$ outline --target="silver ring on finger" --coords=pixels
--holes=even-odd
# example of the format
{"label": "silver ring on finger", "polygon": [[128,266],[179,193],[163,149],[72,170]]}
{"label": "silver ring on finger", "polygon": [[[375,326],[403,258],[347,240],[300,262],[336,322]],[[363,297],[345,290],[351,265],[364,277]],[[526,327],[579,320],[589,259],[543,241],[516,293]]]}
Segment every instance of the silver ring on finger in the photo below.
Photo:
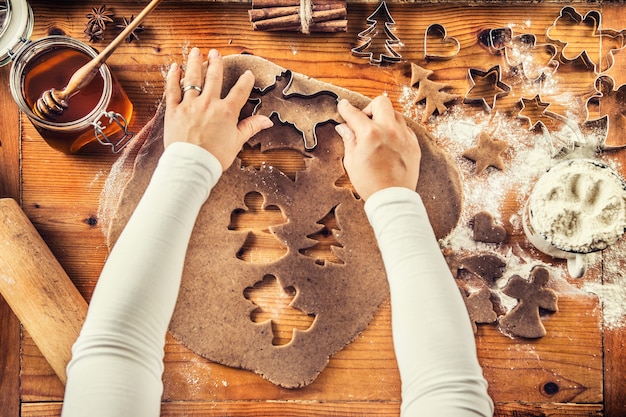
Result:
{"label": "silver ring on finger", "polygon": [[190,84],[191,85],[186,85],[182,90],[183,94],[188,91],[191,90],[195,90],[199,92],[200,93],[202,92],[202,88],[201,87],[196,85]]}

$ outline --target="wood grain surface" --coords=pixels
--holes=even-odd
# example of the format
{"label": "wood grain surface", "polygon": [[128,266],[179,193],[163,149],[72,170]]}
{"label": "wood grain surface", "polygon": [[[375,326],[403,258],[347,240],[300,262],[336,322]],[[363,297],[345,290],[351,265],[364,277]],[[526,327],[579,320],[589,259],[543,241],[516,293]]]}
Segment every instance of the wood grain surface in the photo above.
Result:
{"label": "wood grain surface", "polygon": [[[410,80],[410,61],[436,71],[436,80],[450,84],[453,92],[463,96],[468,89],[467,72],[470,67],[487,68],[501,62],[501,57],[476,61],[477,35],[484,29],[502,27],[522,28],[542,38],[564,5],[556,3],[465,4],[461,3],[388,3],[397,27],[396,34],[402,41],[402,62],[389,67],[376,67],[349,52],[377,4],[370,2],[348,2],[348,33],[306,35],[252,31],[247,12],[249,4],[165,0],[147,20],[139,41],[121,46],[109,60],[109,65],[136,107],[131,126],[136,132],[153,116],[163,91],[164,74],[172,62],[182,63],[191,46],[199,46],[205,53],[214,46],[224,54],[254,53],[289,69],[371,96],[388,94],[400,110],[399,99]],[[626,416],[626,370],[623,327],[602,329],[602,306],[597,297],[583,292],[559,293],[559,312],[544,320],[548,335],[540,340],[527,340],[504,337],[495,326],[480,326],[476,339],[480,358],[498,416],[603,416]],[[284,390],[249,372],[228,368],[200,358],[170,337],[166,341],[163,416],[180,417],[188,415],[219,416],[399,416],[400,385],[391,338],[389,302],[385,302],[369,327],[350,346],[336,354],[316,381],[304,389]],[[91,146],[79,155],[67,156],[49,148],[26,118],[19,116],[7,90],[8,69],[2,67],[0,95],[0,186],[3,196],[20,197],[21,206],[84,297],[89,299],[107,254],[98,203],[110,169],[116,157],[103,147]],[[7,308],[0,303],[0,363],[6,371],[0,377],[1,416],[59,417],[64,388],[26,331],[21,334]],[[36,18],[33,39],[60,32],[87,41],[84,36],[85,14],[98,4],[70,1],[30,0]],[[460,53],[451,60],[426,62],[424,58],[424,32],[433,23],[441,23],[460,44]],[[626,27],[623,4],[573,3],[577,11],[602,10],[604,26],[619,29]],[[594,93],[588,86],[591,79],[572,75],[575,71],[563,65],[560,84],[580,100]],[[106,3],[120,17],[139,13],[144,3],[117,0]],[[619,85],[626,82],[626,56],[618,54],[609,72]],[[603,267],[600,261],[585,275],[584,282],[603,282]],[[515,113],[515,97],[506,97],[498,102],[498,111]],[[518,209],[510,201],[501,209],[509,214]],[[525,238],[518,234],[511,240],[525,246]],[[623,151],[613,154],[619,162],[626,162]],[[112,29],[105,41],[115,37]],[[102,50],[105,43],[93,45]]]}

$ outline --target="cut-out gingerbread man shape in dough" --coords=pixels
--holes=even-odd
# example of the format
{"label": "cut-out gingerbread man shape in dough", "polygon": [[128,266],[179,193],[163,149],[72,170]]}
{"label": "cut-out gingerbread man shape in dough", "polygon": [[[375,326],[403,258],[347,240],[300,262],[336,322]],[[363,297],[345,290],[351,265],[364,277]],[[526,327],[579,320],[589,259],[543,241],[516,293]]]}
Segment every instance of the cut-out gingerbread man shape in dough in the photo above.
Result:
{"label": "cut-out gingerbread man shape in dough", "polygon": [[526,280],[518,275],[514,275],[503,289],[503,293],[512,297],[518,299],[518,303],[510,312],[500,319],[499,324],[502,331],[512,335],[527,338],[539,338],[546,335],[546,330],[542,323],[540,315],[540,309],[554,312],[558,311],[557,300],[557,296],[554,291],[545,287],[549,280],[549,274],[548,269],[538,266],[532,269],[530,276],[530,280]]}

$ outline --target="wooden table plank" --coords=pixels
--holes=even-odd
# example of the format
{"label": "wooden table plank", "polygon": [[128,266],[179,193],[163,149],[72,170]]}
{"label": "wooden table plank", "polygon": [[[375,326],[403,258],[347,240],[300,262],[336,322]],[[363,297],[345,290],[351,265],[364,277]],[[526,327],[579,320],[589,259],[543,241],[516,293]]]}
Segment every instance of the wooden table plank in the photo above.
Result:
{"label": "wooden table plank", "polygon": [[[379,69],[349,54],[357,33],[366,28],[365,19],[377,5],[350,3],[348,34],[306,35],[253,32],[247,19],[248,4],[217,4],[203,1],[165,2],[150,17],[139,42],[123,46],[110,58],[110,65],[136,107],[131,127],[137,130],[152,117],[161,96],[165,71],[171,62],[181,62],[191,46],[215,47],[225,54],[248,52],[262,56],[290,69],[371,96],[387,93],[397,105],[410,76],[406,63]],[[477,341],[479,355],[499,415],[619,415],[624,409],[624,336],[621,328],[603,332],[600,307],[597,297],[576,291],[560,294],[559,311],[544,320],[549,335],[535,342],[506,338],[493,326],[480,326]],[[172,338],[167,337],[163,416],[181,416],[186,414],[247,416],[264,415],[398,415],[400,393],[390,328],[390,309],[387,301],[368,328],[356,341],[333,357],[328,367],[312,385],[298,390],[281,389],[251,373],[218,365],[195,355]],[[107,253],[100,225],[99,198],[110,168],[116,158],[105,150],[93,147],[84,155],[68,156],[49,149],[26,119],[22,119],[22,176],[24,209],[84,296],[89,298]],[[446,22],[447,33],[461,41],[461,53],[452,61],[427,63],[439,79],[450,83],[454,92],[462,95],[467,89],[467,69],[474,65],[486,67],[502,62],[501,56],[488,57],[477,64],[473,58],[480,49],[476,34],[487,28],[512,26],[542,36],[562,8],[557,4],[463,6],[458,4],[390,4],[397,25],[404,59],[423,65],[423,32],[430,23]],[[23,417],[58,416],[64,389],[26,332],[22,345],[21,393]],[[31,1],[36,16],[34,39],[59,30],[83,40],[84,15],[92,6],[70,2]],[[581,101],[592,93],[588,86],[592,78],[572,78],[564,65],[561,85]],[[141,6],[134,2],[117,0],[106,3],[120,16],[136,15]],[[624,5],[613,5],[605,20],[619,29]],[[516,102],[512,96],[498,102],[499,110],[510,113]],[[584,281],[601,281],[601,266],[589,272]],[[578,11],[585,12],[595,5],[575,4]],[[559,387],[557,392],[546,392],[546,385]],[[521,234],[511,238],[525,245]],[[507,205],[503,210],[513,212],[516,208]],[[614,68],[610,73],[622,76]],[[616,156],[625,163],[623,154]]]}
{"label": "wooden table plank", "polygon": [[[8,82],[9,78],[10,66],[0,67],[0,127],[0,188],[0,198],[10,197],[19,202],[21,198],[20,163],[20,121],[17,105],[13,102]],[[19,417],[20,409],[19,383],[20,365],[19,345],[21,338],[20,323],[4,299],[0,296],[0,371],[0,403],[6,417]]]}

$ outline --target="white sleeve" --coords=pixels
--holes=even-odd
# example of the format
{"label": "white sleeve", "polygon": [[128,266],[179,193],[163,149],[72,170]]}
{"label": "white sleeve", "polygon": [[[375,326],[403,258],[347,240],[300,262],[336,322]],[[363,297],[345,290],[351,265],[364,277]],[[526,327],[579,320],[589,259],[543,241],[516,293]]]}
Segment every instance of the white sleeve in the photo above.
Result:
{"label": "white sleeve", "polygon": [[381,190],[370,197],[364,206],[375,233],[381,252],[389,281],[391,297],[393,340],[402,383],[402,416],[455,416],[492,416],[493,404],[487,392],[487,384],[478,361],[473,333],[465,305],[439,247],[420,196],[412,190],[396,187]]}
{"label": "white sleeve", "polygon": [[68,378],[62,417],[157,417],[160,413],[165,335],[176,303],[188,243],[199,211],[223,171],[216,157],[200,147],[186,143],[172,143],[164,152],[145,193],[107,260],[93,294],[85,324],[73,349],[73,355],[67,369]]}

